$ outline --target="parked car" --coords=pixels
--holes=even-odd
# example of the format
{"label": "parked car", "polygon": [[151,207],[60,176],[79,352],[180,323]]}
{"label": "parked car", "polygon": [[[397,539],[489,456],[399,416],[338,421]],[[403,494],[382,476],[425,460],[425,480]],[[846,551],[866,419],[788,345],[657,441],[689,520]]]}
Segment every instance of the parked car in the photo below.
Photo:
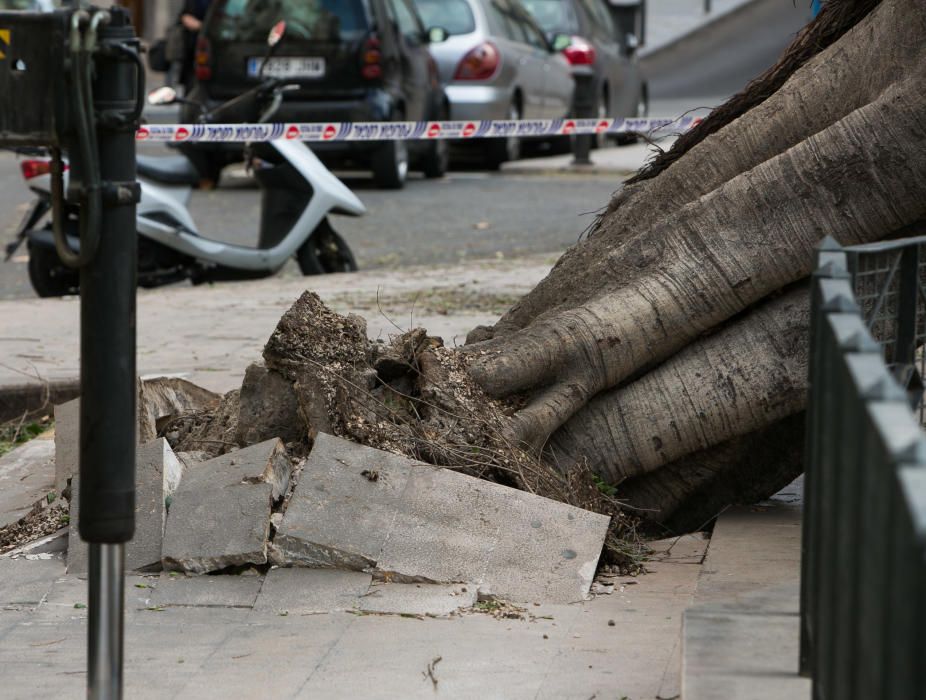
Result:
{"label": "parked car", "polygon": [[523,0],[524,4],[551,40],[555,37],[558,45],[563,38],[563,54],[576,72],[592,70],[591,90],[598,117],[645,117],[649,108],[647,90],[641,73],[636,53],[638,38],[635,34],[618,28],[608,7],[603,0]]}
{"label": "parked car", "polygon": [[[266,49],[264,40],[271,26],[281,19],[287,22],[286,34],[267,63],[266,75],[277,76],[300,87],[288,93],[276,119],[283,122],[436,120],[447,117],[448,103],[439,80],[437,67],[429,52],[429,41],[442,33],[427,32],[410,0],[214,0],[206,17],[196,50],[196,85],[189,98],[212,107],[256,85]],[[381,142],[377,143],[335,142],[312,145],[319,157],[333,165],[353,164],[371,168],[376,182],[382,187],[397,188],[403,186],[410,164],[421,169],[427,177],[441,177],[447,168],[448,146],[445,141]],[[226,164],[240,158],[240,150],[209,146],[208,158],[198,157],[197,167],[211,169],[214,176]],[[195,122],[195,108],[189,105],[184,113]]]}
{"label": "parked car", "polygon": [[[454,120],[562,118],[568,116],[575,87],[566,58],[555,51],[543,32],[519,0],[413,0],[427,25],[444,28],[450,35],[446,41],[431,47],[450,101],[450,116]],[[474,145],[483,150],[487,167],[497,169],[504,161],[517,159],[520,151],[519,138],[485,140]]]}

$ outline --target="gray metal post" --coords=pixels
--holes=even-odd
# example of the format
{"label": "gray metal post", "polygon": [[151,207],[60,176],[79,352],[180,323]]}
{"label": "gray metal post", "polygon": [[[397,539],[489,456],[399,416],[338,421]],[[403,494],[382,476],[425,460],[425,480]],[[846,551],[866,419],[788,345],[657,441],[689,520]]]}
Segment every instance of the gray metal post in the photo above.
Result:
{"label": "gray metal post", "polygon": [[88,646],[88,697],[92,700],[117,700],[122,697],[124,578],[124,544],[91,543],[89,547]]}

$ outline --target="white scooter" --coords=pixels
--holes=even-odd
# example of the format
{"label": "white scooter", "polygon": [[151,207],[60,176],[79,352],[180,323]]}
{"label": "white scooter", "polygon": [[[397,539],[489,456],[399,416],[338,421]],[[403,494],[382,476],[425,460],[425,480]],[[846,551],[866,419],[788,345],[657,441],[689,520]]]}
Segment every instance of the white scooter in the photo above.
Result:
{"label": "white scooter", "polygon": [[[367,213],[363,203],[319,161],[303,142],[281,140],[247,146],[247,161],[263,193],[258,248],[228,244],[202,237],[187,209],[193,186],[199,183],[199,175],[186,156],[137,156],[137,172],[142,191],[136,218],[139,237],[139,286],[152,287],[188,279],[194,283],[263,278],[276,274],[290,258],[295,257],[304,275],[353,271],[358,268],[349,247],[328,221],[329,213],[357,216]],[[21,224],[15,240],[7,247],[7,260],[25,239],[29,248],[29,277],[38,296],[59,296],[78,292],[78,272],[64,265],[57,254],[51,222],[37,228],[51,209],[52,165],[49,159],[28,159],[20,164],[28,185],[38,196]],[[203,120],[218,123],[257,121],[268,123],[279,108],[287,86],[278,80],[264,80],[260,85],[203,115]],[[77,206],[67,205],[62,213],[66,239],[75,253],[79,248]],[[168,104],[178,100],[172,88],[161,88],[148,95],[151,104]],[[281,23],[272,32],[268,44],[272,49],[286,28]],[[66,191],[66,171],[62,191]]]}

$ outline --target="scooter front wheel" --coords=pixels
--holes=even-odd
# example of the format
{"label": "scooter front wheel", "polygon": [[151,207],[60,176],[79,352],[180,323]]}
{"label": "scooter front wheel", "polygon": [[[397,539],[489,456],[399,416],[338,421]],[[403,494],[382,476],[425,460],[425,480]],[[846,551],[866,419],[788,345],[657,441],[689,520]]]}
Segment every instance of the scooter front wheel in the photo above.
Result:
{"label": "scooter front wheel", "polygon": [[309,238],[297,252],[297,259],[301,272],[305,275],[312,275],[343,272],[353,272],[359,269],[353,254],[345,240],[333,229],[326,218],[318,226]]}
{"label": "scooter front wheel", "polygon": [[38,296],[43,298],[56,297],[79,293],[79,276],[77,272],[64,266],[54,249],[39,245],[28,245],[29,256],[28,269],[29,278],[34,290]]}

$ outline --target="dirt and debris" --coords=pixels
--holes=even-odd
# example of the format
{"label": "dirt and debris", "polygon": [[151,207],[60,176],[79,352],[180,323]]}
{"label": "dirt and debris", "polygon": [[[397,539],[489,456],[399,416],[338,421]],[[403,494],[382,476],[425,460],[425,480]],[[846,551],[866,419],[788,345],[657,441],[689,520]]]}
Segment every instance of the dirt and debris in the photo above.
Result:
{"label": "dirt and debris", "polygon": [[[518,405],[492,399],[469,376],[466,355],[443,345],[443,341],[417,328],[383,341],[369,341],[362,317],[336,314],[313,292],[305,292],[282,317],[262,352],[266,369],[290,383],[296,396],[303,440],[286,446],[295,457],[306,457],[317,432],[326,432],[372,447],[459,471],[612,517],[612,525],[602,563],[618,565],[625,573],[640,568],[646,552],[636,534],[636,519],[624,513],[613,493],[603,491],[589,469],[573,468],[566,474],[515,445],[509,434],[510,417]],[[242,410],[239,392],[231,392],[223,398],[217,409],[187,414],[165,425],[161,432],[176,450],[200,450],[216,455],[243,446],[238,425]],[[375,482],[380,476],[371,471],[362,476]]]}
{"label": "dirt and debris", "polygon": [[53,534],[69,522],[68,505],[64,499],[54,499],[50,502],[46,497],[35,505],[30,513],[14,523],[0,529],[0,555],[7,552]]}

